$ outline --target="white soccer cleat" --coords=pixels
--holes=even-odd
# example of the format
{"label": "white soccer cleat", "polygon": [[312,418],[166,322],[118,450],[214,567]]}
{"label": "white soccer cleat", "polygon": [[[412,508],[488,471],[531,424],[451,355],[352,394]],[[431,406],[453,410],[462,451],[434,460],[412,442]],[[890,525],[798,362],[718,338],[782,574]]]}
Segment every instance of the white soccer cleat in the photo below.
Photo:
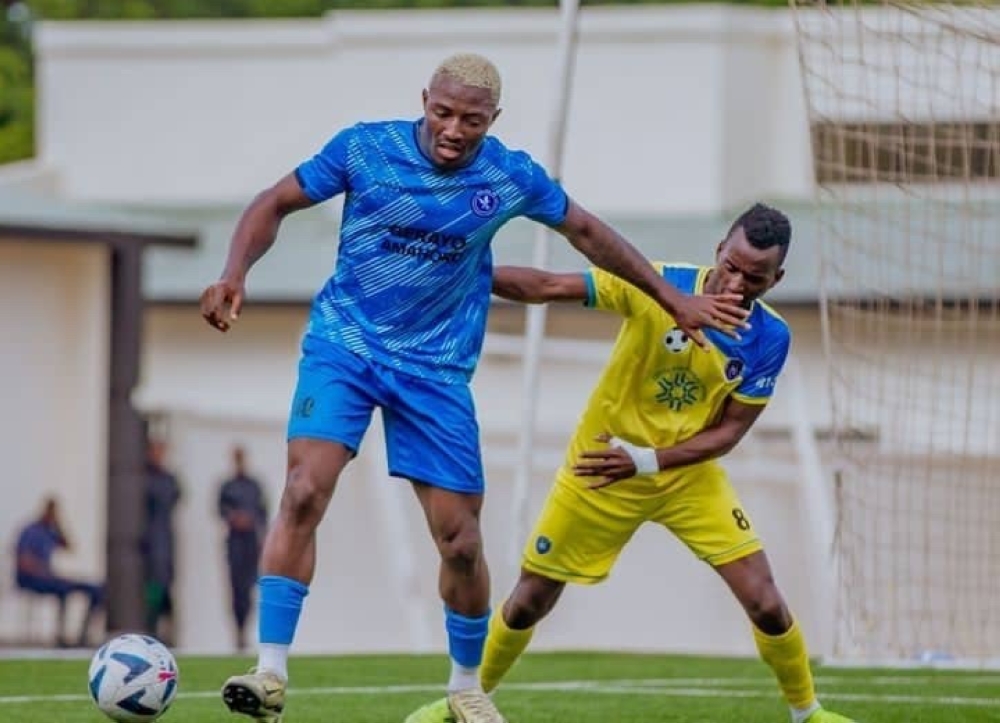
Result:
{"label": "white soccer cleat", "polygon": [[507,723],[491,699],[485,692],[478,688],[472,688],[464,690],[448,693],[447,702],[456,723]]}
{"label": "white soccer cleat", "polygon": [[253,669],[247,674],[230,677],[223,686],[222,693],[223,701],[232,712],[245,715],[263,723],[281,723],[287,682],[269,671],[259,672]]}

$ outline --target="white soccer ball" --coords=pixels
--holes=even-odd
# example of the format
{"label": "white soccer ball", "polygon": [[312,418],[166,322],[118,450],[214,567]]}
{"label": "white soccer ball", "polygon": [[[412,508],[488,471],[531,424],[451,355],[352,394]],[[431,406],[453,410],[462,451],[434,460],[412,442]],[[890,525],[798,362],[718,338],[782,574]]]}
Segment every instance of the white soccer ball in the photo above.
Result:
{"label": "white soccer ball", "polygon": [[96,651],[91,662],[88,676],[90,693],[98,708],[111,719],[120,723],[142,723],[156,720],[167,710],[176,695],[178,682],[178,669],[173,655],[161,642],[147,635],[125,634],[110,640]]}

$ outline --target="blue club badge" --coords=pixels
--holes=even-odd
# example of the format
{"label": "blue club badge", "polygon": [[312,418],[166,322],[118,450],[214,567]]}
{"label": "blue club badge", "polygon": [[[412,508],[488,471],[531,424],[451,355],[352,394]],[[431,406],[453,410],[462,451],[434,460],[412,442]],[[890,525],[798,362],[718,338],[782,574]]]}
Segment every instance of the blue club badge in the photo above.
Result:
{"label": "blue club badge", "polygon": [[472,212],[477,216],[483,218],[487,218],[493,216],[498,210],[500,206],[500,199],[496,192],[490,189],[479,189],[473,195],[470,204]]}

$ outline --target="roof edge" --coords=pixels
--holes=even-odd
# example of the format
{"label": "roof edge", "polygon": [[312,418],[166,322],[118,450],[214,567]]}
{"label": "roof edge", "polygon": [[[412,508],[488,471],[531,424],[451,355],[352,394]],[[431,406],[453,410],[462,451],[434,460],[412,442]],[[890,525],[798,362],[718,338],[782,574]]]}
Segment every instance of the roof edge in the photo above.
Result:
{"label": "roof edge", "polygon": [[168,233],[125,231],[113,228],[71,228],[31,224],[4,223],[0,221],[0,242],[9,241],[22,241],[26,239],[47,242],[80,243],[101,243],[113,246],[132,245],[149,245],[194,248],[198,243],[198,235],[194,233]]}

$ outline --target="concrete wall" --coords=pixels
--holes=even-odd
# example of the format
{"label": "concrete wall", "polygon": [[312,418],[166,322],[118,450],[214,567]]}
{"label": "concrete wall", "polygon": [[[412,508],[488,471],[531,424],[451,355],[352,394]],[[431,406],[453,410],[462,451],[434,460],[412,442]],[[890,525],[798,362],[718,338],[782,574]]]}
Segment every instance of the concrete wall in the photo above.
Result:
{"label": "concrete wall", "polygon": [[[0,389],[3,411],[0,415],[0,457],[3,461],[0,512],[0,576],[0,637],[19,635],[19,621],[11,604],[12,547],[20,527],[38,515],[43,497],[54,494],[61,504],[63,521],[74,548],[57,554],[55,565],[63,574],[93,577],[103,576],[107,457],[106,453],[108,382],[109,295],[107,250],[99,245],[49,244],[26,240],[22,243],[0,243],[0,338],[2,342]],[[44,629],[51,630],[53,614],[37,619]]]}
{"label": "concrete wall", "polygon": [[[466,10],[462,11],[338,12],[314,21],[42,24],[37,28],[40,160],[60,170],[63,193],[74,198],[134,202],[240,202],[320,148],[337,129],[360,120],[420,115],[420,92],[437,63],[450,51],[475,49],[495,59],[505,78],[503,113],[493,130],[510,145],[527,149],[545,161],[556,86],[555,42],[560,20],[555,9]],[[810,197],[812,193],[807,128],[789,15],[784,11],[704,6],[588,8],[581,12],[579,52],[566,139],[565,183],[579,201],[602,211],[624,213],[712,211],[736,206],[755,196]]]}

